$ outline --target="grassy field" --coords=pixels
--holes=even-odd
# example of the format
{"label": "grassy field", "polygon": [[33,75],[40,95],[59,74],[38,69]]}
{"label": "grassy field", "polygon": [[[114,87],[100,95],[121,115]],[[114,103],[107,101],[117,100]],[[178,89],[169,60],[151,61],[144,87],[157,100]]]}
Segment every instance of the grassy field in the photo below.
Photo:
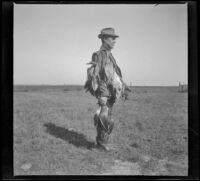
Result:
{"label": "grassy field", "polygon": [[110,138],[110,145],[113,149],[109,152],[100,151],[94,147],[96,132],[93,123],[93,115],[98,107],[96,99],[89,94],[85,92],[81,86],[14,86],[14,93],[14,172],[15,175],[188,175],[188,93],[177,93],[177,87],[132,87],[133,92],[129,96],[129,100],[125,101],[121,100],[115,104],[113,111],[115,126]]}

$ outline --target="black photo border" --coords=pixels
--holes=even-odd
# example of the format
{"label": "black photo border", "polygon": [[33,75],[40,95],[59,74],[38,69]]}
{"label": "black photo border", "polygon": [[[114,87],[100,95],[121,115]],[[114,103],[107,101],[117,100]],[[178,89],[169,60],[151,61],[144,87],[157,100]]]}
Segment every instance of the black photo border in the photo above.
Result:
{"label": "black photo border", "polygon": [[[80,180],[84,179],[89,180],[95,179],[96,180],[109,180],[113,179],[118,180],[124,179],[149,180],[178,180],[199,180],[199,117],[198,112],[199,108],[198,95],[198,67],[197,28],[197,1],[149,1],[151,2],[143,1],[106,1],[102,2],[92,1],[2,1],[2,48],[1,71],[1,138],[2,142],[1,147],[1,179],[4,180],[64,180],[69,179],[76,180]],[[14,26],[14,3],[19,4],[179,4],[188,3],[188,123],[189,151],[188,155],[189,159],[189,165],[188,176],[113,176],[57,176],[59,175],[51,176],[14,176],[13,161],[13,85],[13,38],[14,34],[13,30]]]}

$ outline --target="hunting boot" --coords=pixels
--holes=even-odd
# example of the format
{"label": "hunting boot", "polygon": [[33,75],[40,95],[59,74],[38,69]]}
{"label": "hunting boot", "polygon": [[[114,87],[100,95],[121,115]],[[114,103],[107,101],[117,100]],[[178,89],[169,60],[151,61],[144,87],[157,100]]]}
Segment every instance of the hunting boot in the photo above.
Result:
{"label": "hunting boot", "polygon": [[109,149],[108,145],[104,145],[104,144],[97,143],[97,145],[96,145],[98,149],[105,151],[110,151],[110,147]]}

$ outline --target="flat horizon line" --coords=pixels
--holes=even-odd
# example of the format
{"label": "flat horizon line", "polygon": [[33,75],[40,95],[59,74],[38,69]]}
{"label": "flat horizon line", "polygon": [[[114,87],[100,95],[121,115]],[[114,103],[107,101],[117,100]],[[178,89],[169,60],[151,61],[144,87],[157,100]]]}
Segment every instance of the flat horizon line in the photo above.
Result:
{"label": "flat horizon line", "polygon": [[[13,86],[83,86],[85,85],[77,84],[13,84]],[[178,85],[132,85],[128,87],[177,87],[180,85],[176,84]],[[187,84],[180,84],[183,85],[189,85]]]}

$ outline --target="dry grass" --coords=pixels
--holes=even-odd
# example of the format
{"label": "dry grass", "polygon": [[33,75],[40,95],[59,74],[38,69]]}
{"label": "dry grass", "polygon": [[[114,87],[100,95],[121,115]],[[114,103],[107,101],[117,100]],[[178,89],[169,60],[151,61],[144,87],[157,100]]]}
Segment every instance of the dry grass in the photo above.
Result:
{"label": "dry grass", "polygon": [[110,143],[113,149],[111,152],[104,152],[96,149],[94,145],[96,133],[93,124],[93,115],[98,107],[96,99],[87,93],[79,87],[53,87],[49,86],[48,88],[42,87],[19,87],[15,88],[14,97],[14,171],[15,175],[94,175],[109,174],[148,175],[187,175],[188,167],[188,137],[187,133],[188,125],[188,110],[187,93],[178,93],[176,88],[170,87],[163,88],[139,87],[133,88],[134,93],[129,95],[129,100],[125,102],[121,101],[116,103],[113,112],[115,122],[115,126],[110,139]]}

